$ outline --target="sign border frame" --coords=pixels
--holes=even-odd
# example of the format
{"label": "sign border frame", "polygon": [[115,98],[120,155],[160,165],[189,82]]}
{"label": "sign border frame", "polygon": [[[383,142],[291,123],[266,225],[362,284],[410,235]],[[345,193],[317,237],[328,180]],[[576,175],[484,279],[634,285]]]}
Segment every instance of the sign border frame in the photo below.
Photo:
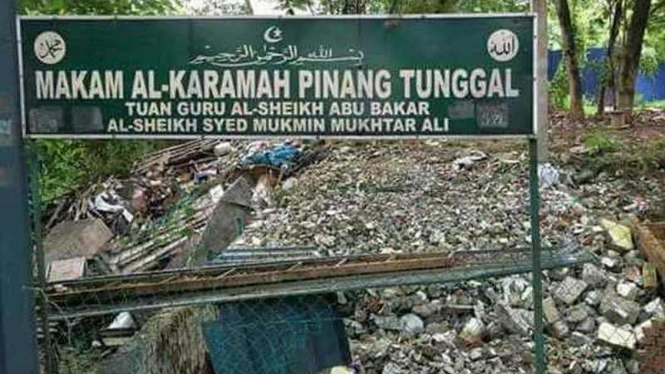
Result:
{"label": "sign border frame", "polygon": [[[539,36],[537,32],[537,26],[538,14],[531,12],[522,13],[464,13],[440,14],[376,15],[325,15],[321,16],[301,15],[201,16],[173,15],[150,16],[114,15],[89,16],[85,15],[60,15],[56,16],[42,15],[20,15],[16,16],[17,30],[17,50],[19,62],[20,98],[22,139],[106,139],[110,140],[135,139],[145,140],[154,139],[237,139],[254,140],[258,139],[295,137],[301,139],[330,139],[359,141],[396,140],[416,140],[427,139],[450,140],[504,140],[533,139],[537,138],[539,131],[538,117],[536,108],[538,100],[537,79],[538,63],[537,44]],[[463,135],[411,135],[401,136],[397,135],[375,136],[317,135],[285,135],[271,136],[261,135],[173,134],[160,135],[150,134],[73,134],[27,134],[27,127],[25,97],[22,30],[21,25],[23,20],[83,20],[98,21],[121,20],[137,21],[154,20],[226,20],[237,19],[246,20],[259,19],[263,20],[306,19],[382,19],[389,20],[412,19],[451,19],[508,18],[533,18],[532,28],[533,42],[532,97],[533,115],[532,122],[533,134]]]}

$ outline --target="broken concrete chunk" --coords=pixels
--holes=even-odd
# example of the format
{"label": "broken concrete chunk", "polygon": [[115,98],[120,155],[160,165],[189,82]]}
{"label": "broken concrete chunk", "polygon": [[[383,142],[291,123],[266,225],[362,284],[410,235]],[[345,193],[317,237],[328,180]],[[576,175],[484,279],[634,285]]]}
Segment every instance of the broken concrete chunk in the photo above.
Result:
{"label": "broken concrete chunk", "polygon": [[209,194],[211,199],[214,204],[217,204],[221,198],[224,192],[223,186],[221,185],[216,185],[209,190]]}
{"label": "broken concrete chunk", "polygon": [[586,295],[585,299],[585,303],[590,306],[595,306],[599,305],[603,297],[600,291],[594,290],[595,291],[591,291]]}
{"label": "broken concrete chunk", "polygon": [[665,316],[665,302],[664,304],[661,298],[656,298],[644,306],[644,310],[650,317],[653,316],[660,317]]}
{"label": "broken concrete chunk", "polygon": [[528,303],[529,294],[528,290],[530,287],[530,283],[525,279],[519,276],[513,276],[501,279],[501,284],[503,291],[504,302],[508,303],[512,307],[524,307],[525,301]]}
{"label": "broken concrete chunk", "polygon": [[222,142],[214,146],[213,151],[216,157],[222,157],[231,153],[236,149],[233,146],[230,142]]}
{"label": "broken concrete chunk", "polygon": [[238,205],[243,207],[250,208],[252,207],[252,202],[253,190],[252,185],[248,182],[246,178],[240,177],[233,182],[222,195],[220,200],[229,203]]}
{"label": "broken concrete chunk", "polygon": [[592,339],[585,335],[579,332],[573,332],[570,337],[569,341],[572,346],[577,347],[583,346],[592,343]]}
{"label": "broken concrete chunk", "polygon": [[593,264],[589,263],[583,265],[582,279],[591,287],[596,288],[602,287],[609,281],[609,276],[605,270],[599,268]]}
{"label": "broken concrete chunk", "polygon": [[601,219],[600,223],[602,227],[606,229],[608,233],[610,239],[610,243],[613,247],[617,249],[625,252],[630,251],[634,249],[634,244],[632,238],[632,234],[631,230],[628,226],[609,220],[605,219]]}
{"label": "broken concrete chunk", "polygon": [[620,258],[604,256],[600,260],[603,265],[609,269],[614,269],[618,266],[620,262]]}
{"label": "broken concrete chunk", "polygon": [[414,313],[424,318],[430,317],[441,310],[441,300],[436,300],[434,301],[414,306],[412,309]]}
{"label": "broken concrete chunk", "polygon": [[483,357],[484,356],[483,349],[483,348],[478,347],[480,348],[475,348],[470,351],[469,352],[469,358],[474,361],[476,361]]}
{"label": "broken concrete chunk", "polygon": [[450,328],[449,324],[447,322],[443,323],[437,322],[431,322],[433,323],[428,323],[426,327],[426,331],[431,334],[435,334],[444,333],[451,331]]}
{"label": "broken concrete chunk", "polygon": [[329,374],[355,374],[355,372],[353,369],[345,367],[346,366],[336,366],[338,367],[334,367],[331,369]]}
{"label": "broken concrete chunk", "polygon": [[584,333],[590,333],[594,331],[596,327],[596,324],[593,318],[588,318],[578,324],[576,330],[577,330]]}
{"label": "broken concrete chunk", "polygon": [[568,311],[568,315],[567,315],[566,319],[569,323],[573,323],[576,324],[586,320],[589,315],[587,308],[583,305],[576,305]]}
{"label": "broken concrete chunk", "polygon": [[576,300],[580,297],[587,287],[587,283],[581,280],[568,276],[564,280],[555,291],[555,296],[560,300],[566,304],[570,305],[574,304]]}
{"label": "broken concrete chunk", "polygon": [[570,331],[570,330],[568,326],[565,321],[561,320],[558,321],[552,325],[552,330],[554,335],[560,339],[564,338],[569,335]]}
{"label": "broken concrete chunk", "polygon": [[404,374],[408,373],[408,370],[404,370],[402,369],[396,364],[392,362],[389,362],[383,367],[382,374]]}
{"label": "broken concrete chunk", "polygon": [[101,219],[88,219],[77,221],[64,221],[55,226],[43,242],[45,263],[48,264],[56,260],[60,260],[78,257],[90,258],[94,255],[112,238],[113,234]]}
{"label": "broken concrete chunk", "polygon": [[470,318],[467,322],[458,336],[465,344],[470,345],[476,345],[482,342],[483,337],[485,333],[485,327],[482,321],[476,318]]}
{"label": "broken concrete chunk", "polygon": [[548,323],[554,323],[560,320],[561,316],[557,308],[556,309],[556,304],[554,299],[550,297],[543,301],[543,310],[545,318]]}
{"label": "broken concrete chunk", "polygon": [[651,328],[653,324],[652,320],[650,319],[638,325],[635,329],[635,336],[638,343],[642,343],[644,340],[646,336],[645,334],[645,330]]}
{"label": "broken concrete chunk", "polygon": [[528,336],[533,326],[533,313],[527,310],[519,309],[514,309],[504,304],[498,304],[496,307],[496,311],[502,326],[508,331],[512,333]]}
{"label": "broken concrete chunk", "polygon": [[635,302],[610,293],[608,293],[603,299],[600,306],[600,312],[609,320],[619,325],[630,324],[634,324],[638,317],[640,309],[640,305]]}
{"label": "broken concrete chunk", "polygon": [[[625,272],[625,279],[638,285],[642,285],[643,283],[640,266],[633,265],[628,268]],[[632,251],[629,253],[633,253],[638,251]],[[626,257],[625,255],[624,258]]]}
{"label": "broken concrete chunk", "polygon": [[80,279],[85,275],[86,265],[86,259],[83,257],[77,257],[63,260],[55,260],[47,267],[47,278],[48,282],[59,282]]}
{"label": "broken concrete chunk", "polygon": [[400,331],[401,327],[401,323],[399,319],[395,316],[373,316],[373,320],[377,327],[384,330],[396,331]]}
{"label": "broken concrete chunk", "polygon": [[632,350],[635,348],[636,340],[635,334],[631,331],[623,328],[617,327],[609,323],[603,323],[599,326],[597,337],[599,341],[618,347],[625,348]]}
{"label": "broken concrete chunk", "polygon": [[400,320],[400,329],[405,335],[410,336],[414,336],[423,332],[425,328],[424,323],[417,315],[413,314],[405,314]]}
{"label": "broken concrete chunk", "polygon": [[445,346],[453,347],[456,336],[456,334],[454,330],[450,330],[444,333],[436,333],[432,335],[432,340],[437,343],[447,345]]}
{"label": "broken concrete chunk", "polygon": [[622,281],[617,284],[616,290],[619,295],[627,299],[631,300],[635,300],[639,293],[639,289],[637,285],[631,282],[626,281]]}
{"label": "broken concrete chunk", "polygon": [[123,312],[118,314],[112,322],[107,328],[108,330],[123,329],[127,329],[136,328],[136,324],[132,315],[128,312]]}

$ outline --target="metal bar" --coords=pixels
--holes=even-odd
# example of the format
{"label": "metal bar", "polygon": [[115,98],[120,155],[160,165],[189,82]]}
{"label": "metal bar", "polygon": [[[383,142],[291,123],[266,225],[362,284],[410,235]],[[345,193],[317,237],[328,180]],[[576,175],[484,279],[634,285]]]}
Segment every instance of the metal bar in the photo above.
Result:
{"label": "metal bar", "polygon": [[535,123],[538,127],[537,131],[538,143],[538,156],[541,161],[546,161],[549,159],[548,146],[548,88],[547,82],[548,62],[548,33],[547,16],[547,0],[531,0],[531,12],[536,14],[536,48],[534,49],[535,75],[536,81],[534,94],[535,102],[534,110],[535,114]]}
{"label": "metal bar", "polygon": [[[62,286],[65,288],[75,288],[87,285],[90,287],[98,287],[109,282],[138,283],[152,282],[158,279],[165,278],[175,274],[185,277],[201,277],[219,274],[231,268],[236,268],[240,271],[265,272],[288,268],[295,263],[291,260],[284,260],[282,261],[265,264],[256,264],[240,266],[236,264],[229,265],[227,264],[221,265],[205,266],[197,268],[186,268],[121,275],[90,277],[78,280],[63,281],[52,283],[51,286]],[[361,255],[338,257],[313,258],[306,261],[307,266],[320,266],[333,265],[338,263],[340,259],[345,259],[349,261],[362,262],[378,262],[389,258],[396,255]],[[442,253],[429,253],[427,254],[406,254],[398,255],[395,259],[432,258],[441,257]]]}
{"label": "metal bar", "polygon": [[92,289],[74,290],[67,292],[51,292],[49,296],[51,302],[57,304],[83,302],[87,300],[94,300],[100,302],[107,302],[129,297],[144,297],[160,293],[179,292],[193,292],[202,290],[297,281],[379,273],[438,268],[446,268],[463,263],[463,260],[444,255],[442,256],[424,256],[396,261],[387,261],[382,256],[376,261],[360,261],[349,263],[338,267],[333,264],[326,263],[324,267],[317,264],[306,266],[302,261],[292,262],[287,266],[260,272],[245,268],[245,272],[237,271],[237,275],[219,279],[215,277],[195,278],[185,277],[166,283],[140,283],[126,284],[115,287],[104,286]]}
{"label": "metal bar", "polygon": [[44,369],[46,374],[56,374],[56,365],[52,350],[52,341],[51,332],[49,326],[49,304],[45,291],[47,283],[46,268],[44,257],[42,238],[41,205],[41,201],[39,183],[40,166],[39,156],[37,152],[36,145],[31,141],[26,141],[29,154],[29,166],[30,197],[32,204],[32,221],[34,250],[39,294],[37,298],[37,303],[39,308],[40,322],[42,330],[42,346],[41,348],[44,353]]}
{"label": "metal bar", "polygon": [[0,228],[0,308],[0,374],[39,374],[32,272],[32,249],[30,243],[30,225],[28,209],[28,189],[25,157],[22,140],[19,60],[18,53],[19,47],[15,0],[0,0],[0,72]]}
{"label": "metal bar", "polygon": [[[173,307],[203,305],[207,304],[297,295],[316,294],[344,291],[391,287],[402,285],[420,285],[448,283],[532,272],[532,262],[528,259],[507,263],[495,262],[488,266],[480,266],[453,268],[446,271],[439,269],[429,269],[417,271],[404,271],[378,274],[356,275],[336,278],[318,279],[294,282],[286,282],[255,286],[226,288],[180,294],[174,294],[137,301],[129,299],[121,302],[87,305],[62,309],[55,309],[50,318],[55,321],[120,313],[126,311],[142,311]],[[551,269],[569,266],[598,260],[590,252],[580,252],[575,254],[568,253],[545,258],[542,268]]]}
{"label": "metal bar", "polygon": [[[99,287],[115,282],[119,284],[155,282],[175,275],[188,278],[212,276],[222,273],[232,268],[245,272],[250,271],[255,273],[286,269],[293,264],[294,260],[283,260],[278,262],[240,266],[236,264],[213,265],[194,268],[185,268],[128,274],[124,275],[111,275],[91,277],[75,280],[69,280],[52,283],[48,286],[72,289],[86,287]],[[509,248],[511,249],[493,250],[457,251],[449,254],[440,252],[413,254],[388,254],[341,256],[314,258],[303,261],[308,266],[315,266],[320,267],[328,265],[338,265],[342,259],[344,263],[353,262],[361,262],[366,263],[390,260],[395,261],[414,259],[437,258],[444,256],[462,257],[477,260],[481,255],[491,260],[503,257],[531,255],[531,248]],[[556,253],[551,249],[547,248],[548,253]]]}
{"label": "metal bar", "polygon": [[541,248],[539,206],[540,202],[539,191],[538,164],[538,141],[534,139],[529,141],[530,149],[530,206],[532,254],[531,258],[532,262],[532,278],[534,313],[534,336],[535,344],[534,349],[535,374],[545,374],[546,369],[543,312],[543,299],[542,280],[541,257]]}

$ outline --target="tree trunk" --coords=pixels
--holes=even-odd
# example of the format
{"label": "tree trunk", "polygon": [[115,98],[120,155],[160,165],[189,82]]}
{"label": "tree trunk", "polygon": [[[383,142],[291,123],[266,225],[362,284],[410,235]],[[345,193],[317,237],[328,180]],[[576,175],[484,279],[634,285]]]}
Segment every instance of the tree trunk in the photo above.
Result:
{"label": "tree trunk", "polygon": [[601,79],[598,95],[597,115],[604,116],[605,106],[605,94],[608,89],[612,90],[615,86],[615,78],[614,51],[623,15],[623,0],[616,0],[613,15],[608,44],[606,56],[605,75]]}
{"label": "tree trunk", "polygon": [[365,1],[363,0],[345,0],[344,5],[342,10],[342,14],[346,15],[357,14],[364,14],[365,12]]}
{"label": "tree trunk", "polygon": [[247,12],[248,15],[254,15],[254,10],[252,5],[251,0],[245,0],[245,5]]}
{"label": "tree trunk", "polygon": [[635,80],[638,71],[644,37],[650,12],[651,0],[635,0],[631,20],[627,31],[626,40],[621,56],[618,84],[618,96],[617,100],[618,107],[626,112],[626,120],[628,123],[632,122],[632,113],[635,95]]}
{"label": "tree trunk", "polygon": [[571,18],[568,0],[558,0],[557,13],[561,29],[564,53],[567,72],[569,80],[571,101],[571,114],[573,118],[580,119],[584,118],[584,114],[582,86],[577,56],[576,44],[574,38],[575,32]]}

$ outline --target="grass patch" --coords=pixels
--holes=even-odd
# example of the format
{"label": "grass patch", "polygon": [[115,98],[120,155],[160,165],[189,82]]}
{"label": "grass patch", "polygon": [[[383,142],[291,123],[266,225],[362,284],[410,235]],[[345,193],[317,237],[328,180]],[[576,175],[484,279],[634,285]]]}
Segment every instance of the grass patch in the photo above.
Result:
{"label": "grass patch", "polygon": [[651,145],[655,151],[660,151],[665,152],[665,137],[662,137],[662,138],[655,140]]}
{"label": "grass patch", "polygon": [[659,100],[648,102],[644,102],[640,103],[635,107],[638,109],[665,109],[665,99],[663,100]]}
{"label": "grass patch", "polygon": [[[616,175],[621,175],[625,177],[636,177],[661,170],[665,170],[665,138],[661,138],[648,144],[632,144],[628,145],[621,143],[615,143],[611,145],[604,140],[600,140],[600,144],[604,147],[605,151],[592,154],[590,161],[598,170],[605,170]],[[592,141],[595,142],[598,138],[594,137]]]}
{"label": "grass patch", "polygon": [[620,143],[610,134],[605,130],[598,129],[590,132],[585,136],[584,141],[585,148],[590,155],[610,153],[615,151],[619,149]]}
{"label": "grass patch", "polygon": [[656,139],[648,143],[624,141],[620,139],[610,129],[597,128],[586,133],[584,137],[584,144],[588,158],[587,160],[595,170],[604,170],[616,175],[621,175],[627,177],[637,177],[641,175],[665,169],[665,137]]}

